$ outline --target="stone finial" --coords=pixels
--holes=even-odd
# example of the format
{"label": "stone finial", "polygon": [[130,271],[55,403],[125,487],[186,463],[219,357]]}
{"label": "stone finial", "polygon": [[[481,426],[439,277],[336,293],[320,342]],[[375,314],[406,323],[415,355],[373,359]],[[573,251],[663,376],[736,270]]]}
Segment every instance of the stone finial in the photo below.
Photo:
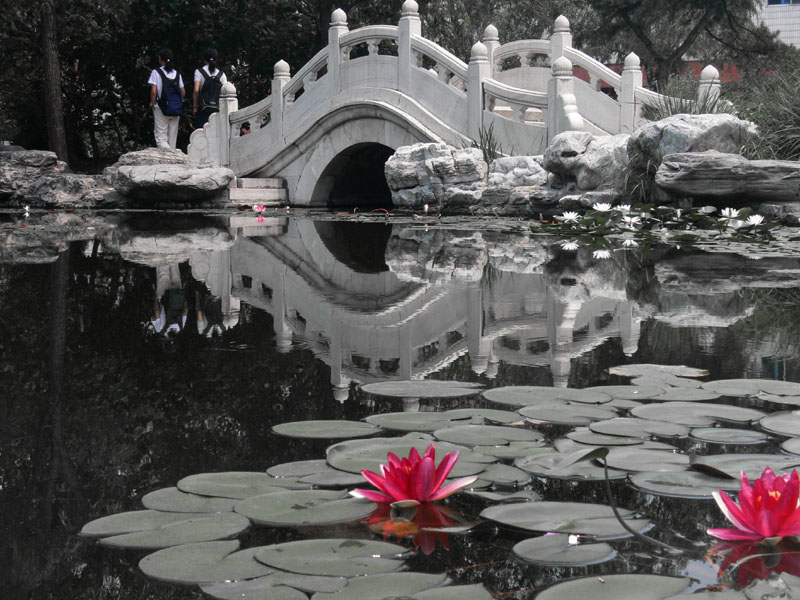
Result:
{"label": "stone finial", "polygon": [[273,72],[275,77],[288,78],[290,77],[290,67],[288,63],[284,60],[280,60],[275,63]]}
{"label": "stone finial", "polygon": [[339,26],[347,26],[347,19],[345,11],[340,8],[338,8],[332,12],[330,27]]}
{"label": "stone finial", "polygon": [[637,54],[632,52],[625,57],[624,62],[624,70],[639,70],[641,66],[641,61]]}
{"label": "stone finial", "polygon": [[418,16],[419,12],[419,8],[418,3],[414,0],[405,0],[402,5],[401,10],[401,17]]}
{"label": "stone finial", "polygon": [[708,84],[720,84],[720,74],[717,68],[712,65],[707,65],[702,71],[700,75],[700,82]]}
{"label": "stone finial", "polygon": [[568,33],[570,30],[570,24],[568,19],[563,15],[561,15],[555,19],[553,33]]}
{"label": "stone finial", "polygon": [[561,56],[554,61],[551,66],[551,69],[553,76],[573,76],[573,67],[572,63],[568,58]]}
{"label": "stone finial", "polygon": [[486,46],[481,42],[476,42],[471,49],[470,58],[470,62],[477,61],[488,61],[488,50]]}
{"label": "stone finial", "polygon": [[499,42],[499,34],[498,30],[494,25],[490,24],[485,29],[483,33],[482,40],[485,42]]}
{"label": "stone finial", "polygon": [[236,97],[237,93],[235,86],[232,82],[229,81],[222,85],[220,92],[220,97]]}

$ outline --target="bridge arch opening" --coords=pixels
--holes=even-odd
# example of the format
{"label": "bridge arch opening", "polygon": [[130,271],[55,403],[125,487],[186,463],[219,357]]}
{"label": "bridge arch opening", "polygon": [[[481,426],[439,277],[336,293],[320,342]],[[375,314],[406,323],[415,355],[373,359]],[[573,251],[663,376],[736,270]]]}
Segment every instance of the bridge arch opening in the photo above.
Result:
{"label": "bridge arch opening", "polygon": [[393,149],[382,144],[368,142],[352,145],[335,156],[323,170],[314,188],[311,204],[317,206],[327,206],[331,208],[344,207],[357,207],[361,209],[392,208],[391,194],[384,176],[384,164],[393,153]]}

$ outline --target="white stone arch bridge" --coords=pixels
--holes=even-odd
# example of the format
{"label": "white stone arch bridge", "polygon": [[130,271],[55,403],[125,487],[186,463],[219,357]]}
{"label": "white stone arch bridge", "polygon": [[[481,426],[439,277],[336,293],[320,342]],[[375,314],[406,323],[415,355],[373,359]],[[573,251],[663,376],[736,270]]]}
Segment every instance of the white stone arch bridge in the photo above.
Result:
{"label": "white stone arch bridge", "polygon": [[[240,177],[282,177],[287,183],[289,202],[297,206],[326,206],[335,187],[346,185],[342,179],[352,162],[361,162],[381,174],[383,162],[397,147],[418,142],[444,142],[458,147],[479,141],[481,133],[490,130],[504,152],[525,155],[541,154],[555,134],[569,130],[584,130],[601,136],[630,132],[641,122],[641,107],[658,100],[658,94],[643,88],[640,60],[633,52],[626,57],[621,75],[573,47],[568,19],[559,16],[548,39],[514,41],[500,45],[496,27],[488,26],[481,41],[473,45],[468,65],[423,35],[416,1],[404,0],[398,26],[376,25],[349,31],[344,11],[338,9],[332,13],[328,44],[291,77],[289,65],[281,60],[275,66],[270,96],[250,106],[239,109],[234,85],[223,85],[219,110],[202,130],[192,132],[188,154],[197,165],[229,166]],[[711,65],[702,72],[698,95],[719,94],[719,72]],[[253,133],[240,137],[240,125],[249,121]]]}

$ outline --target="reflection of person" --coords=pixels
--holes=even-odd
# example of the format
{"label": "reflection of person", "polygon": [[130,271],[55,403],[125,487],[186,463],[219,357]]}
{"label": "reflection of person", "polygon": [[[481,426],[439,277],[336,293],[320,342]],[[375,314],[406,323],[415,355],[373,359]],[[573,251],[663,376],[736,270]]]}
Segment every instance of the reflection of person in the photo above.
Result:
{"label": "reflection of person", "polygon": [[250,123],[246,121],[241,125],[240,130],[240,136],[243,136],[251,133],[250,124]]}
{"label": "reflection of person", "polygon": [[225,330],[225,325],[223,316],[221,299],[206,293],[196,292],[197,330],[199,334],[207,337],[220,336]]}
{"label": "reflection of person", "polygon": [[200,68],[196,69],[194,75],[193,112],[195,116],[195,128],[202,128],[208,121],[211,114],[219,111],[219,95],[221,86],[227,82],[226,76],[216,65],[218,54],[214,48],[209,48],[204,51],[203,56],[204,65]]}
{"label": "reflection of person", "polygon": [[166,266],[156,266],[156,272],[157,276],[153,315],[150,321],[151,326],[157,333],[167,336],[175,335],[181,331],[185,325],[188,311],[178,264],[173,264]]}
{"label": "reflection of person", "polygon": [[172,60],[173,56],[171,50],[164,48],[159,51],[158,57],[159,67],[152,70],[148,82],[151,88],[150,99],[150,108],[153,112],[154,118],[154,134],[156,146],[160,148],[176,148],[180,115],[169,116],[164,113],[161,106],[162,95],[166,95],[166,87],[177,78],[177,85],[180,91],[181,98],[185,96],[184,84],[181,76],[174,67]]}

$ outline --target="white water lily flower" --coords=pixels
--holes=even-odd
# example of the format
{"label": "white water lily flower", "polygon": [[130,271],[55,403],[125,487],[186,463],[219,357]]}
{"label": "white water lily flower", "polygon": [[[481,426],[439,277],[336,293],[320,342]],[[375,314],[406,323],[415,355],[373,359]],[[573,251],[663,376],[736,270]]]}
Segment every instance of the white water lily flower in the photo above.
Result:
{"label": "white water lily flower", "polygon": [[612,207],[610,203],[597,203],[593,205],[593,209],[599,212],[606,212],[610,211]]}
{"label": "white water lily flower", "polygon": [[624,247],[631,247],[636,248],[634,247],[639,247],[639,243],[635,240],[630,238],[624,240],[622,244],[623,244]]}
{"label": "white water lily flower", "polygon": [[618,206],[615,209],[623,213],[629,213],[631,209],[631,205],[629,204],[622,204]]}
{"label": "white water lily flower", "polygon": [[566,240],[561,242],[561,248],[566,251],[574,251],[578,249],[580,244],[576,241],[568,241]]}
{"label": "white water lily flower", "polygon": [[759,214],[750,215],[747,219],[746,224],[749,226],[754,226],[759,225],[764,222],[764,217]]}
{"label": "white water lily flower", "polygon": [[622,220],[624,224],[628,227],[633,228],[641,223],[641,219],[637,216],[624,216]]}
{"label": "white water lily flower", "polygon": [[560,220],[566,223],[573,222],[577,222],[580,216],[578,212],[573,212],[569,211],[564,213],[560,216],[556,216],[556,219]]}
{"label": "white water lily flower", "polygon": [[595,250],[593,253],[593,258],[598,259],[606,259],[610,258],[611,255],[609,250]]}
{"label": "white water lily flower", "polygon": [[724,208],[721,212],[723,219],[734,219],[738,218],[739,214],[739,210],[731,208]]}

